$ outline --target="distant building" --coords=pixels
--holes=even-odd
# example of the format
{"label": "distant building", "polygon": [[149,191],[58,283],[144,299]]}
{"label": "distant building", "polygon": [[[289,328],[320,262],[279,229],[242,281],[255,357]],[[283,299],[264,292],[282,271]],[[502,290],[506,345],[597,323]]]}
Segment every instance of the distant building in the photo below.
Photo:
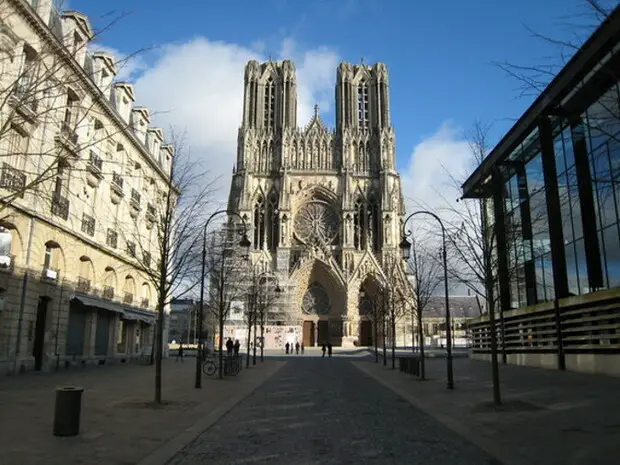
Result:
{"label": "distant building", "polygon": [[[489,223],[494,230],[499,277],[498,287],[500,300],[497,322],[499,351],[508,363],[607,374],[620,375],[620,85],[620,7],[617,7],[575,54],[463,185],[464,198],[483,199],[489,208]],[[472,323],[473,342],[472,357],[488,360],[490,356],[490,327],[487,315]]]}

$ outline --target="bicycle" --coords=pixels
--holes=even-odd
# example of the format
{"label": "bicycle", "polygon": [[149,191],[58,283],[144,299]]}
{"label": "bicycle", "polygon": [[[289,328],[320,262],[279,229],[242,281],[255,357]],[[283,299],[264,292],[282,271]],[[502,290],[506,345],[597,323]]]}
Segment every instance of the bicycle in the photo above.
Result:
{"label": "bicycle", "polygon": [[205,375],[210,376],[214,375],[217,371],[217,365],[213,357],[214,356],[208,356],[203,363],[203,364],[202,368]]}
{"label": "bicycle", "polygon": [[234,376],[238,375],[241,369],[241,362],[239,356],[227,356],[224,362],[224,374],[227,375]]}

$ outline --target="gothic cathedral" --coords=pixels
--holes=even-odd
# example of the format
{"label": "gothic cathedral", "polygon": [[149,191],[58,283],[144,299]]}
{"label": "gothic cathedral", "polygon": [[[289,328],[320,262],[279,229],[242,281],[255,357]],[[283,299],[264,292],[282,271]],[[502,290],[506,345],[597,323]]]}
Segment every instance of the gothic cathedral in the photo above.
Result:
{"label": "gothic cathedral", "polygon": [[336,129],[329,129],[322,120],[315,105],[314,117],[301,129],[297,124],[297,90],[295,65],[291,60],[279,62],[249,62],[245,67],[243,118],[238,135],[237,161],[233,173],[228,208],[238,212],[245,218],[251,233],[253,265],[273,271],[284,291],[270,315],[265,342],[265,347],[282,346],[286,342],[303,342],[307,347],[329,341],[342,346],[371,345],[373,338],[372,320],[363,302],[364,295],[386,282],[388,268],[396,266],[404,278],[399,248],[404,207],[400,181],[395,165],[394,132],[390,122],[389,84],[386,66],[380,62],[374,65],[341,63],[338,67],[335,89]]}

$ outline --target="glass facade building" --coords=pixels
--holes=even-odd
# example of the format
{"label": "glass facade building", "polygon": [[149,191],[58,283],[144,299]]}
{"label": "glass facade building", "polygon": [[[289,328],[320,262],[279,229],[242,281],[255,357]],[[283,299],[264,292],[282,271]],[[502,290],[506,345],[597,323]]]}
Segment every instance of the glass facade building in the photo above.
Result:
{"label": "glass facade building", "polygon": [[[507,362],[620,375],[620,22],[620,8],[617,8],[594,33],[463,185],[464,198],[487,198],[493,205],[492,221],[497,238],[495,252],[502,258],[497,260],[501,323],[498,327],[499,346]],[[474,338],[473,357],[488,358],[490,351],[490,323],[485,316],[472,323]]]}

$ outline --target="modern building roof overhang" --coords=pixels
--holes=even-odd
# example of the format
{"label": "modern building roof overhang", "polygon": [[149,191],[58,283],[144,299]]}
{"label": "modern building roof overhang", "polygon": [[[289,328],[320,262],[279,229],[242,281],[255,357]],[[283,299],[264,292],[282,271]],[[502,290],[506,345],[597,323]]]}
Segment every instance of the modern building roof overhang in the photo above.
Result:
{"label": "modern building roof overhang", "polygon": [[[590,88],[596,87],[599,91],[600,83],[594,74],[603,75],[610,65],[615,69],[620,61],[620,53],[616,53],[620,47],[620,6],[613,11],[588,39],[500,141],[483,161],[463,184],[462,189],[464,198],[477,198],[484,195],[484,183],[491,173],[493,167],[500,163],[533,131],[542,117],[556,115],[566,111],[567,100],[574,100]],[[613,56],[613,63],[608,63],[603,66],[598,66],[608,54]],[[619,73],[614,73],[617,81]]]}

